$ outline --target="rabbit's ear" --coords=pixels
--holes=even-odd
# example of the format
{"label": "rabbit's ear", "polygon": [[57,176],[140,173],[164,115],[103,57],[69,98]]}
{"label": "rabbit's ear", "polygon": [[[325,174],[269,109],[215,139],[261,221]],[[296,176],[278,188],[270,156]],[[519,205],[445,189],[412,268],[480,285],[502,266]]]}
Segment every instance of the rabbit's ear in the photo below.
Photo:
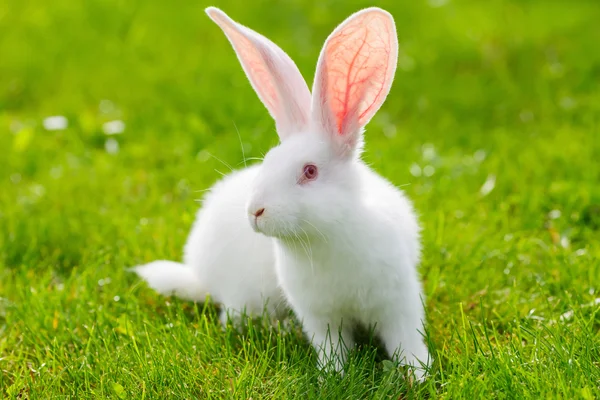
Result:
{"label": "rabbit's ear", "polygon": [[254,31],[234,21],[222,11],[214,7],[209,7],[205,10],[208,15],[223,31],[232,45],[245,72],[252,86],[276,123],[278,134],[282,140],[290,134],[305,129],[308,123],[310,110],[310,92],[306,83],[297,67],[290,57],[280,48],[268,39]]}
{"label": "rabbit's ear", "polygon": [[336,28],[326,41],[319,57],[313,89],[312,108],[312,118],[314,123],[335,139],[345,154],[355,149],[360,142],[362,130],[380,107],[388,94],[395,74],[398,51],[398,43],[394,19],[387,11],[373,7],[355,13]]}

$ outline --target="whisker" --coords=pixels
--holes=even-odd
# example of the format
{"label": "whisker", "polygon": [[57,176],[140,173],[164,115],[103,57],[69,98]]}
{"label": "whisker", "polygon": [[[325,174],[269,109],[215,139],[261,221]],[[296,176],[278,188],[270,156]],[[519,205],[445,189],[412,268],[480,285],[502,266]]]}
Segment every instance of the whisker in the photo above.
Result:
{"label": "whisker", "polygon": [[290,228],[291,224],[288,222],[287,221],[284,227],[286,235],[286,236],[290,236],[290,239],[288,239],[288,242],[294,243],[295,251],[297,251],[297,245],[298,245],[297,241],[292,239],[291,236],[291,235],[295,235],[295,232],[291,229]]}
{"label": "whisker", "polygon": [[202,193],[207,192],[212,190],[212,188],[209,188],[205,189],[200,189],[192,191],[194,193]]}
{"label": "whisker", "polygon": [[234,121],[233,123],[234,127],[237,133],[241,149],[243,160],[244,166],[247,167],[245,153],[243,144],[239,130],[236,125]]}
{"label": "whisker", "polygon": [[311,246],[308,234],[301,226],[297,226],[297,228],[300,228],[306,237],[306,242],[304,242],[300,236],[296,233],[295,234],[295,235],[302,244],[303,242],[303,246],[305,249],[305,251],[309,259],[311,267],[311,271],[314,276],[314,266],[313,257],[312,246]]}
{"label": "whisker", "polygon": [[299,234],[295,232],[294,234],[297,239],[302,246],[305,252],[305,253],[309,259],[312,259],[312,250],[308,244],[301,238]]}
{"label": "whisker", "polygon": [[[244,160],[246,161],[262,161],[260,162],[264,161],[264,158],[258,157],[249,157]],[[237,165],[241,164],[241,162],[237,164]]]}
{"label": "whisker", "polygon": [[326,243],[328,242],[327,239],[327,237],[313,224],[307,220],[306,219],[302,219],[300,220],[310,225],[319,233]]}
{"label": "whisker", "polygon": [[[216,169],[213,170],[219,174],[224,177],[228,175],[227,174],[220,171]],[[233,172],[233,169],[232,170]]]}
{"label": "whisker", "polygon": [[[231,166],[231,165],[219,158],[211,153],[206,153],[211,157],[222,163],[224,165],[230,169],[230,171],[234,171],[234,170]],[[218,170],[217,172],[219,172]]]}
{"label": "whisker", "polygon": [[289,234],[293,234],[293,231],[288,228],[288,224],[286,224],[283,226],[285,237],[285,241],[288,245],[291,243],[293,243],[294,247],[294,254],[298,251],[297,249],[297,245],[296,241],[292,240],[291,241],[288,237]]}

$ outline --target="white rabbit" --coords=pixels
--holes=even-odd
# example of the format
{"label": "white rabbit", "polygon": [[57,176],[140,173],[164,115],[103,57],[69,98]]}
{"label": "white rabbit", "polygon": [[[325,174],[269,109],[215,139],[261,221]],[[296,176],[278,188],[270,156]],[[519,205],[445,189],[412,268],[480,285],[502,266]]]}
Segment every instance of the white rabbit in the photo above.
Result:
{"label": "white rabbit", "polygon": [[275,121],[282,143],[268,152],[254,180],[247,206],[247,215],[253,230],[273,239],[276,258],[275,269],[285,295],[319,354],[320,366],[330,365],[341,371],[349,348],[353,345],[353,328],[358,324],[371,327],[382,340],[389,354],[398,357],[402,363],[414,366],[419,379],[425,375],[423,367],[431,360],[422,336],[424,321],[422,290],[417,270],[420,258],[420,229],[412,205],[402,192],[372,170],[361,159],[363,129],[385,100],[393,80],[397,62],[398,46],[394,20],[389,13],[378,8],[368,8],[354,14],[333,31],[326,41],[319,57],[312,95],[293,61],[271,41],[232,20],[220,10],[209,6],[206,13],[225,31],[253,87]]}
{"label": "white rabbit", "polygon": [[171,261],[160,260],[132,268],[136,273],[147,281],[150,287],[165,295],[174,294],[184,299],[203,302],[208,294],[213,301],[222,305],[221,320],[225,325],[228,315],[236,321],[243,312],[251,316],[261,315],[266,310],[274,319],[285,316],[287,308],[275,275],[273,245],[269,238],[255,233],[247,222],[246,215],[246,204],[249,193],[250,184],[258,171],[257,165],[232,173],[214,185],[204,199],[184,249],[183,264]]}

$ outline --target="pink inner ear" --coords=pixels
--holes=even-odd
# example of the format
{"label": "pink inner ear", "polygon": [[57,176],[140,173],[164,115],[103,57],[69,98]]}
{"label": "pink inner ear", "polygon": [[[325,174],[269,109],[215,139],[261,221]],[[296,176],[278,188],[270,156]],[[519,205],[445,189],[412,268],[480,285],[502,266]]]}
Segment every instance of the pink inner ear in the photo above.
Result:
{"label": "pink inner ear", "polygon": [[395,29],[391,17],[381,12],[374,11],[359,14],[342,25],[329,39],[322,55],[322,75],[327,77],[322,81],[321,96],[327,96],[327,99],[322,99],[320,104],[327,104],[335,120],[337,134],[344,134],[350,129],[355,129],[354,125],[363,126],[369,121],[384,101],[392,82],[397,58],[397,49]]}
{"label": "pink inner ear", "polygon": [[246,74],[252,86],[276,122],[278,134],[282,139],[291,133],[302,130],[308,123],[311,97],[309,89],[295,64],[287,54],[271,41],[251,29],[237,23],[220,10],[210,6],[206,11],[210,18],[219,25],[231,43]]}

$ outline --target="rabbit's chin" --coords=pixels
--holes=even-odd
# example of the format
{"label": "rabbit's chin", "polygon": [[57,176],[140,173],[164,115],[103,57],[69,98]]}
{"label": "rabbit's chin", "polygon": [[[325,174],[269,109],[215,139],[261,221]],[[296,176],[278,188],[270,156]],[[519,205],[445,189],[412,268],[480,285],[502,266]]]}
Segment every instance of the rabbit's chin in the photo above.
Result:
{"label": "rabbit's chin", "polygon": [[294,221],[275,221],[264,219],[257,220],[251,220],[250,223],[252,228],[255,232],[271,238],[284,239],[292,239],[297,238],[302,235],[302,231]]}
{"label": "rabbit's chin", "polygon": [[274,227],[269,224],[265,224],[260,222],[257,224],[252,222],[252,226],[255,232],[271,238],[280,238],[280,239],[294,235],[295,234],[291,231],[284,232],[282,229],[278,229]]}

